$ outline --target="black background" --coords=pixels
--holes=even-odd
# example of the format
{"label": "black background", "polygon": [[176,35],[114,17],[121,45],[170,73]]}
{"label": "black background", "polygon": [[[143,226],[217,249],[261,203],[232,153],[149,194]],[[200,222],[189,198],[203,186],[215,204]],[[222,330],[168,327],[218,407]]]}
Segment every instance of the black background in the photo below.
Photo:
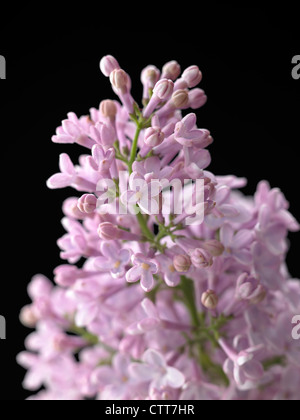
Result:
{"label": "black background", "polygon": [[[149,8],[138,16],[132,8],[126,12],[134,17],[134,24],[124,16],[120,26],[116,19],[116,11],[109,11],[102,15],[88,3],[89,18],[79,16],[75,19],[57,14],[48,28],[48,10],[41,11],[19,10],[1,16],[0,53],[7,59],[7,80],[0,81],[1,225],[1,266],[0,313],[7,319],[7,341],[0,341],[0,400],[22,400],[28,396],[21,384],[24,372],[15,362],[16,354],[23,350],[27,330],[21,326],[18,319],[20,308],[29,302],[25,288],[34,274],[41,273],[51,277],[53,269],[61,263],[56,241],[64,232],[60,224],[62,200],[72,194],[77,195],[72,190],[48,191],[44,182],[58,169],[58,155],[67,151],[75,160],[82,151],[78,146],[52,144],[51,137],[68,112],[72,111],[79,115],[87,114],[90,107],[97,107],[102,99],[114,97],[109,82],[99,71],[99,59],[106,54],[112,54],[132,77],[134,97],[139,101],[141,96],[140,71],[149,63],[161,68],[166,61],[176,59],[183,68],[196,63],[204,73],[201,85],[208,95],[208,104],[197,112],[199,127],[210,129],[215,140],[210,149],[213,160],[210,170],[221,175],[231,173],[248,178],[249,183],[244,193],[253,194],[260,179],[268,179],[273,187],[278,186],[284,191],[291,204],[291,212],[300,220],[299,179],[299,148],[300,82],[292,79],[292,57],[300,54],[300,32],[295,10],[254,7],[217,6],[210,12],[188,6],[188,11],[181,4],[174,16]],[[291,237],[292,248],[287,258],[292,276],[299,277],[298,254],[300,237],[294,233]],[[95,23],[89,20],[93,14],[100,17]]]}

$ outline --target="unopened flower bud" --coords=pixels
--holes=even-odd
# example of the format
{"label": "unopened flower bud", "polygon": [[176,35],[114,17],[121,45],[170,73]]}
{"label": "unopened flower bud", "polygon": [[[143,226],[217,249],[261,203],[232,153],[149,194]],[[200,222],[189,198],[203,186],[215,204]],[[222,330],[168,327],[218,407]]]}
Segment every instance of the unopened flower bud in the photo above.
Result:
{"label": "unopened flower bud", "polygon": [[163,141],[165,137],[164,133],[163,133],[159,127],[151,127],[146,130],[144,140],[145,144],[150,147],[155,147],[160,145]]}
{"label": "unopened flower bud", "polygon": [[181,78],[177,79],[174,85],[174,89],[175,91],[180,90],[188,89],[188,86],[185,80]]}
{"label": "unopened flower bud", "polygon": [[165,79],[160,79],[156,84],[153,90],[153,94],[150,100],[143,113],[144,117],[145,118],[149,118],[150,116],[156,108],[161,102],[166,101],[170,98],[174,90],[174,84],[171,80]]}
{"label": "unopened flower bud", "polygon": [[172,98],[171,100],[174,107],[178,109],[182,109],[188,106],[189,100],[188,90],[183,90],[179,89],[173,93]]}
{"label": "unopened flower bud", "polygon": [[117,108],[115,102],[111,100],[103,100],[100,104],[100,113],[105,117],[110,118],[108,119],[114,120],[117,113]]}
{"label": "unopened flower bud", "polygon": [[90,214],[94,212],[96,208],[97,204],[97,198],[92,194],[85,194],[78,200],[78,204],[77,205],[79,209],[81,212]]}
{"label": "unopened flower bud", "polygon": [[23,307],[20,314],[19,318],[22,324],[26,327],[30,328],[34,328],[35,327],[38,320],[38,319],[35,313],[32,305],[28,305],[24,307]]}
{"label": "unopened flower bud", "polygon": [[117,61],[113,56],[109,55],[107,55],[102,58],[100,62],[100,69],[103,74],[107,77],[109,77],[113,70],[118,69],[120,69],[119,63]]}
{"label": "unopened flower bud", "polygon": [[100,224],[97,231],[100,238],[104,240],[113,240],[118,239],[119,235],[119,231],[118,227],[109,222],[105,222]]}
{"label": "unopened flower bud", "polygon": [[202,246],[204,246],[202,247],[212,255],[210,256],[216,257],[222,255],[224,251],[224,247],[220,241],[212,239],[214,240],[209,240],[204,242]]}
{"label": "unopened flower bud", "polygon": [[207,101],[207,97],[204,91],[201,89],[195,88],[197,89],[192,89],[189,93],[189,104],[190,108],[195,109],[197,109],[203,106]]}
{"label": "unopened flower bud", "polygon": [[153,89],[155,85],[159,79],[160,75],[160,72],[158,68],[152,65],[150,65],[145,68],[145,70],[144,68],[141,74],[141,82],[149,88]]}
{"label": "unopened flower bud", "polygon": [[171,96],[173,92],[174,88],[174,84],[172,81],[172,80],[165,79],[161,79],[161,80],[157,82],[155,86],[153,91],[153,95],[163,101],[167,101]]}
{"label": "unopened flower bud", "polygon": [[182,77],[187,83],[189,88],[193,88],[194,87],[200,83],[202,79],[202,74],[198,67],[199,66],[194,65],[189,67],[183,72]]}
{"label": "unopened flower bud", "polygon": [[178,255],[174,257],[173,262],[174,268],[175,268],[177,272],[183,273],[188,272],[191,266],[191,260],[189,256],[187,255]]}
{"label": "unopened flower bud", "polygon": [[191,260],[193,265],[197,268],[205,268],[210,267],[213,263],[212,257],[210,253],[207,251],[203,249],[198,249],[200,248],[196,249],[191,253]]}
{"label": "unopened flower bud", "polygon": [[167,63],[163,66],[162,73],[162,78],[166,78],[175,81],[178,77],[180,75],[181,69],[180,65],[177,63],[178,62],[174,60]]}
{"label": "unopened flower bud", "polygon": [[[107,152],[108,148],[113,148],[113,145],[117,139],[117,135],[113,124],[109,122],[110,123],[106,123],[100,124],[99,130],[101,135],[101,144]],[[96,125],[97,126],[98,122]]]}
{"label": "unopened flower bud", "polygon": [[56,284],[64,288],[72,286],[76,281],[78,278],[78,274],[80,270],[75,266],[69,265],[59,265],[54,271],[54,280]]}
{"label": "unopened flower bud", "polygon": [[128,87],[130,83],[129,78],[126,72],[122,69],[116,69],[111,72],[110,77],[110,81],[113,87],[117,91],[119,91],[124,94],[128,91]]}
{"label": "unopened flower bud", "polygon": [[250,303],[257,304],[263,301],[266,296],[266,289],[261,285],[257,279],[253,277],[248,275],[247,273],[242,273],[239,277],[237,281],[236,296],[237,299],[242,300],[250,301]]}
{"label": "unopened flower bud", "polygon": [[116,239],[132,241],[139,241],[141,238],[141,236],[130,232],[128,232],[118,228],[117,226],[109,222],[104,222],[99,225],[98,228],[97,232],[100,238],[107,241]]}
{"label": "unopened flower bud", "polygon": [[73,197],[69,197],[71,198],[66,199],[63,204],[63,213],[67,216],[73,219],[83,220],[86,216],[86,214],[85,214],[79,210],[78,205],[78,198]]}
{"label": "unopened flower bud", "polygon": [[201,301],[204,307],[208,309],[216,309],[219,301],[218,297],[214,291],[212,290],[208,290],[202,294]]}

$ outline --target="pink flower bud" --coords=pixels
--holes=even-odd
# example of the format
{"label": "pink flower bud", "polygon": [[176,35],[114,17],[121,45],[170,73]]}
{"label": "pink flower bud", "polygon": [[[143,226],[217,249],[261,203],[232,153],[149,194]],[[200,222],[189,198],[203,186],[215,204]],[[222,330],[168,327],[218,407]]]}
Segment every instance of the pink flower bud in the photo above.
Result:
{"label": "pink flower bud", "polygon": [[119,235],[119,231],[118,227],[108,222],[104,222],[99,225],[97,232],[100,238],[104,240],[113,240],[118,239]]}
{"label": "pink flower bud", "polygon": [[156,108],[162,101],[167,101],[171,96],[174,90],[174,83],[170,80],[165,79],[161,79],[161,80],[157,82],[153,90],[153,94],[148,104],[144,110],[143,114],[145,118],[149,118],[152,113]]}
{"label": "pink flower bud", "polygon": [[185,80],[181,78],[180,78],[178,79],[177,79],[174,85],[174,89],[175,91],[177,90],[181,90],[188,89],[188,86]]}
{"label": "pink flower bud", "polygon": [[73,286],[73,285],[76,281],[78,278],[78,272],[80,271],[76,266],[68,265],[59,265],[54,271],[54,280],[56,284],[62,287],[68,287]]}
{"label": "pink flower bud", "polygon": [[114,120],[117,113],[117,108],[115,102],[111,100],[105,100],[100,103],[100,112],[103,116],[108,118],[112,120]]}
{"label": "pink flower bud", "polygon": [[149,88],[153,89],[155,85],[158,81],[160,76],[160,72],[158,68],[152,65],[148,65],[142,72],[141,75],[141,82]]}
{"label": "pink flower bud", "polygon": [[247,273],[242,273],[244,274],[240,275],[237,281],[236,298],[240,300],[247,300],[253,304],[257,304],[262,302],[266,296],[266,289],[261,285],[257,279],[253,277],[248,275]]}
{"label": "pink flower bud", "polygon": [[212,257],[210,253],[203,249],[199,249],[199,248],[191,252],[191,260],[193,265],[197,268],[205,268],[210,267],[213,263]]}
{"label": "pink flower bud", "polygon": [[113,70],[118,69],[120,69],[119,63],[117,61],[113,56],[109,55],[107,55],[102,58],[100,62],[100,69],[103,74],[107,77],[109,77]]}
{"label": "pink flower bud", "polygon": [[219,301],[218,297],[214,291],[213,290],[209,290],[202,294],[201,301],[204,307],[208,309],[216,309],[217,306]]}
{"label": "pink flower bud", "polygon": [[[117,140],[117,135],[114,126],[111,122],[101,124],[100,125],[99,129],[101,137],[101,143],[106,151],[108,150],[106,149],[113,147],[114,142]],[[97,126],[98,122],[96,125]]]}
{"label": "pink flower bud", "polygon": [[207,97],[204,91],[201,89],[196,88],[196,89],[191,90],[189,93],[189,104],[190,108],[195,109],[197,109],[203,106],[207,101]]}
{"label": "pink flower bud", "polygon": [[83,220],[86,216],[87,215],[83,213],[79,210],[78,205],[78,198],[73,197],[69,197],[71,198],[66,199],[63,204],[63,213],[67,216],[73,219]]}
{"label": "pink flower bud", "polygon": [[126,72],[122,69],[116,69],[111,72],[110,77],[110,81],[113,87],[116,91],[120,91],[123,94],[127,93],[129,89],[130,81],[128,76]]}
{"label": "pink flower bud", "polygon": [[198,67],[199,66],[194,65],[189,67],[183,72],[182,77],[187,83],[189,88],[193,88],[194,87],[200,83],[202,79],[202,74]]}
{"label": "pink flower bud", "polygon": [[92,194],[85,194],[78,200],[78,204],[77,205],[80,211],[84,213],[88,213],[89,214],[94,212],[96,208],[97,204],[97,198]]}
{"label": "pink flower bud", "polygon": [[207,240],[209,241],[205,241],[202,246],[203,246],[204,249],[212,255],[210,256],[216,257],[222,255],[224,251],[224,247],[221,242],[220,242],[217,240]]}
{"label": "pink flower bud", "polygon": [[191,266],[191,260],[189,256],[185,255],[176,255],[173,260],[173,264],[177,272],[183,273],[188,272]]}
{"label": "pink flower bud", "polygon": [[26,327],[30,328],[34,328],[35,327],[38,320],[38,319],[34,311],[34,309],[32,305],[28,305],[24,307],[23,307],[20,314],[19,318],[22,324]]}
{"label": "pink flower bud", "polygon": [[181,70],[181,68],[177,61],[174,60],[167,63],[163,66],[162,73],[162,78],[170,79],[174,81],[177,79],[180,74]]}
{"label": "pink flower bud", "polygon": [[97,232],[100,238],[108,241],[117,239],[129,241],[139,241],[141,240],[141,236],[130,232],[128,232],[118,228],[117,226],[109,222],[104,222],[99,225],[98,228]]}
{"label": "pink flower bud", "polygon": [[178,109],[182,109],[188,106],[189,102],[189,98],[188,91],[179,89],[173,93],[172,98],[171,100],[174,107]]}
{"label": "pink flower bud", "polygon": [[161,80],[157,82],[155,86],[153,91],[153,95],[154,95],[163,101],[167,101],[171,96],[173,92],[174,88],[174,84],[172,81],[172,80],[165,79],[161,79]]}
{"label": "pink flower bud", "polygon": [[163,141],[165,137],[164,133],[163,133],[159,127],[151,127],[146,130],[144,140],[145,144],[150,147],[155,147],[160,145]]}

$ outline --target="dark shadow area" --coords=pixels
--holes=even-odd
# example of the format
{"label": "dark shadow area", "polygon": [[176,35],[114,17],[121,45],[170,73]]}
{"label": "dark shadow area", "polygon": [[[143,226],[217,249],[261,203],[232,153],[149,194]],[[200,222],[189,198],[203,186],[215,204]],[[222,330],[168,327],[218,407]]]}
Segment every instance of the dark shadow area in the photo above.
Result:
{"label": "dark shadow area", "polygon": [[[292,79],[292,57],[300,52],[299,34],[292,13],[286,15],[259,8],[240,8],[231,6],[216,8],[208,24],[201,23],[194,29],[187,28],[182,34],[169,28],[164,31],[134,31],[113,29],[114,36],[107,36],[107,30],[102,23],[97,27],[76,25],[65,33],[55,30],[43,31],[42,24],[24,27],[21,13],[7,19],[7,23],[1,29],[0,55],[5,56],[7,64],[7,80],[0,82],[1,174],[2,268],[0,302],[0,314],[6,317],[7,340],[0,340],[0,400],[21,400],[30,395],[22,389],[23,369],[16,364],[16,355],[23,350],[27,330],[21,326],[18,318],[21,307],[29,302],[26,291],[27,284],[35,273],[43,273],[51,278],[53,270],[60,262],[56,240],[65,233],[59,221],[62,217],[61,204],[72,190],[48,191],[46,181],[58,168],[58,155],[63,152],[69,153],[75,161],[84,150],[73,146],[53,144],[50,138],[70,110],[80,115],[87,114],[90,107],[98,107],[101,100],[114,97],[109,81],[99,72],[99,61],[104,54],[113,54],[132,78],[134,97],[140,101],[142,90],[140,71],[150,63],[160,68],[169,60],[176,59],[184,69],[192,64],[197,64],[203,72],[201,87],[207,92],[208,104],[197,112],[199,127],[210,129],[215,141],[210,148],[212,156],[211,171],[221,175],[232,174],[246,177],[249,181],[244,193],[252,195],[260,179],[266,179],[283,190],[291,204],[291,212],[300,220],[300,203],[297,186],[299,161],[297,144],[300,137],[299,126],[300,82]],[[287,259],[292,277],[300,276],[297,253],[300,246],[300,235],[292,234],[291,239],[292,248]]]}

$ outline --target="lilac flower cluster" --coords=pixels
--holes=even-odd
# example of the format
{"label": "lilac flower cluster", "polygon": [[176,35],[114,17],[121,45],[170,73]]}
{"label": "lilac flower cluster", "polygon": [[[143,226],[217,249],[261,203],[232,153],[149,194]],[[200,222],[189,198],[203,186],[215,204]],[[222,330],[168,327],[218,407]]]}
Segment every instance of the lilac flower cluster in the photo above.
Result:
{"label": "lilac flower cluster", "polygon": [[[196,65],[182,71],[177,61],[167,62],[161,71],[151,64],[142,71],[143,97],[141,109],[131,94],[131,79],[113,56],[105,56],[100,63],[101,72],[109,78],[113,90],[120,100],[103,100],[98,109],[92,108],[89,116],[78,117],[71,112],[51,140],[56,143],[76,143],[87,148],[75,166],[67,154],[60,155],[60,171],[48,180],[48,188],[62,188],[70,186],[84,195],[67,199],[62,207],[65,215],[62,223],[67,232],[58,242],[64,264],[54,269],[54,283],[40,274],[33,279],[27,288],[33,303],[22,309],[21,322],[35,330],[25,341],[27,351],[18,355],[18,362],[27,369],[23,387],[31,391],[40,391],[31,399],[54,400],[77,400],[89,398],[116,400],[126,399],[177,400],[298,399],[300,387],[300,345],[291,335],[293,316],[300,313],[300,282],[290,278],[285,262],[288,246],[287,231],[299,231],[299,224],[288,211],[289,205],[279,189],[272,189],[265,180],[259,184],[254,197],[247,197],[237,190],[246,185],[246,180],[232,176],[217,176],[206,170],[211,160],[207,148],[213,140],[208,130],[196,128],[196,114],[183,111],[202,107],[207,99],[203,90],[197,87],[203,75]],[[150,199],[157,211],[153,215],[147,206],[148,190],[143,187],[137,192],[130,187],[135,179],[143,180],[147,185],[154,180],[203,180],[204,223],[189,226],[185,222],[189,214],[164,214],[162,210],[163,186],[158,185],[157,196]],[[109,198],[109,181],[116,186],[118,205],[129,203],[136,212],[113,214],[104,199],[99,203],[99,184],[106,186],[105,192]],[[119,176],[121,172],[127,174],[129,186],[125,191],[120,187]],[[192,184],[191,197],[196,192]]]}

